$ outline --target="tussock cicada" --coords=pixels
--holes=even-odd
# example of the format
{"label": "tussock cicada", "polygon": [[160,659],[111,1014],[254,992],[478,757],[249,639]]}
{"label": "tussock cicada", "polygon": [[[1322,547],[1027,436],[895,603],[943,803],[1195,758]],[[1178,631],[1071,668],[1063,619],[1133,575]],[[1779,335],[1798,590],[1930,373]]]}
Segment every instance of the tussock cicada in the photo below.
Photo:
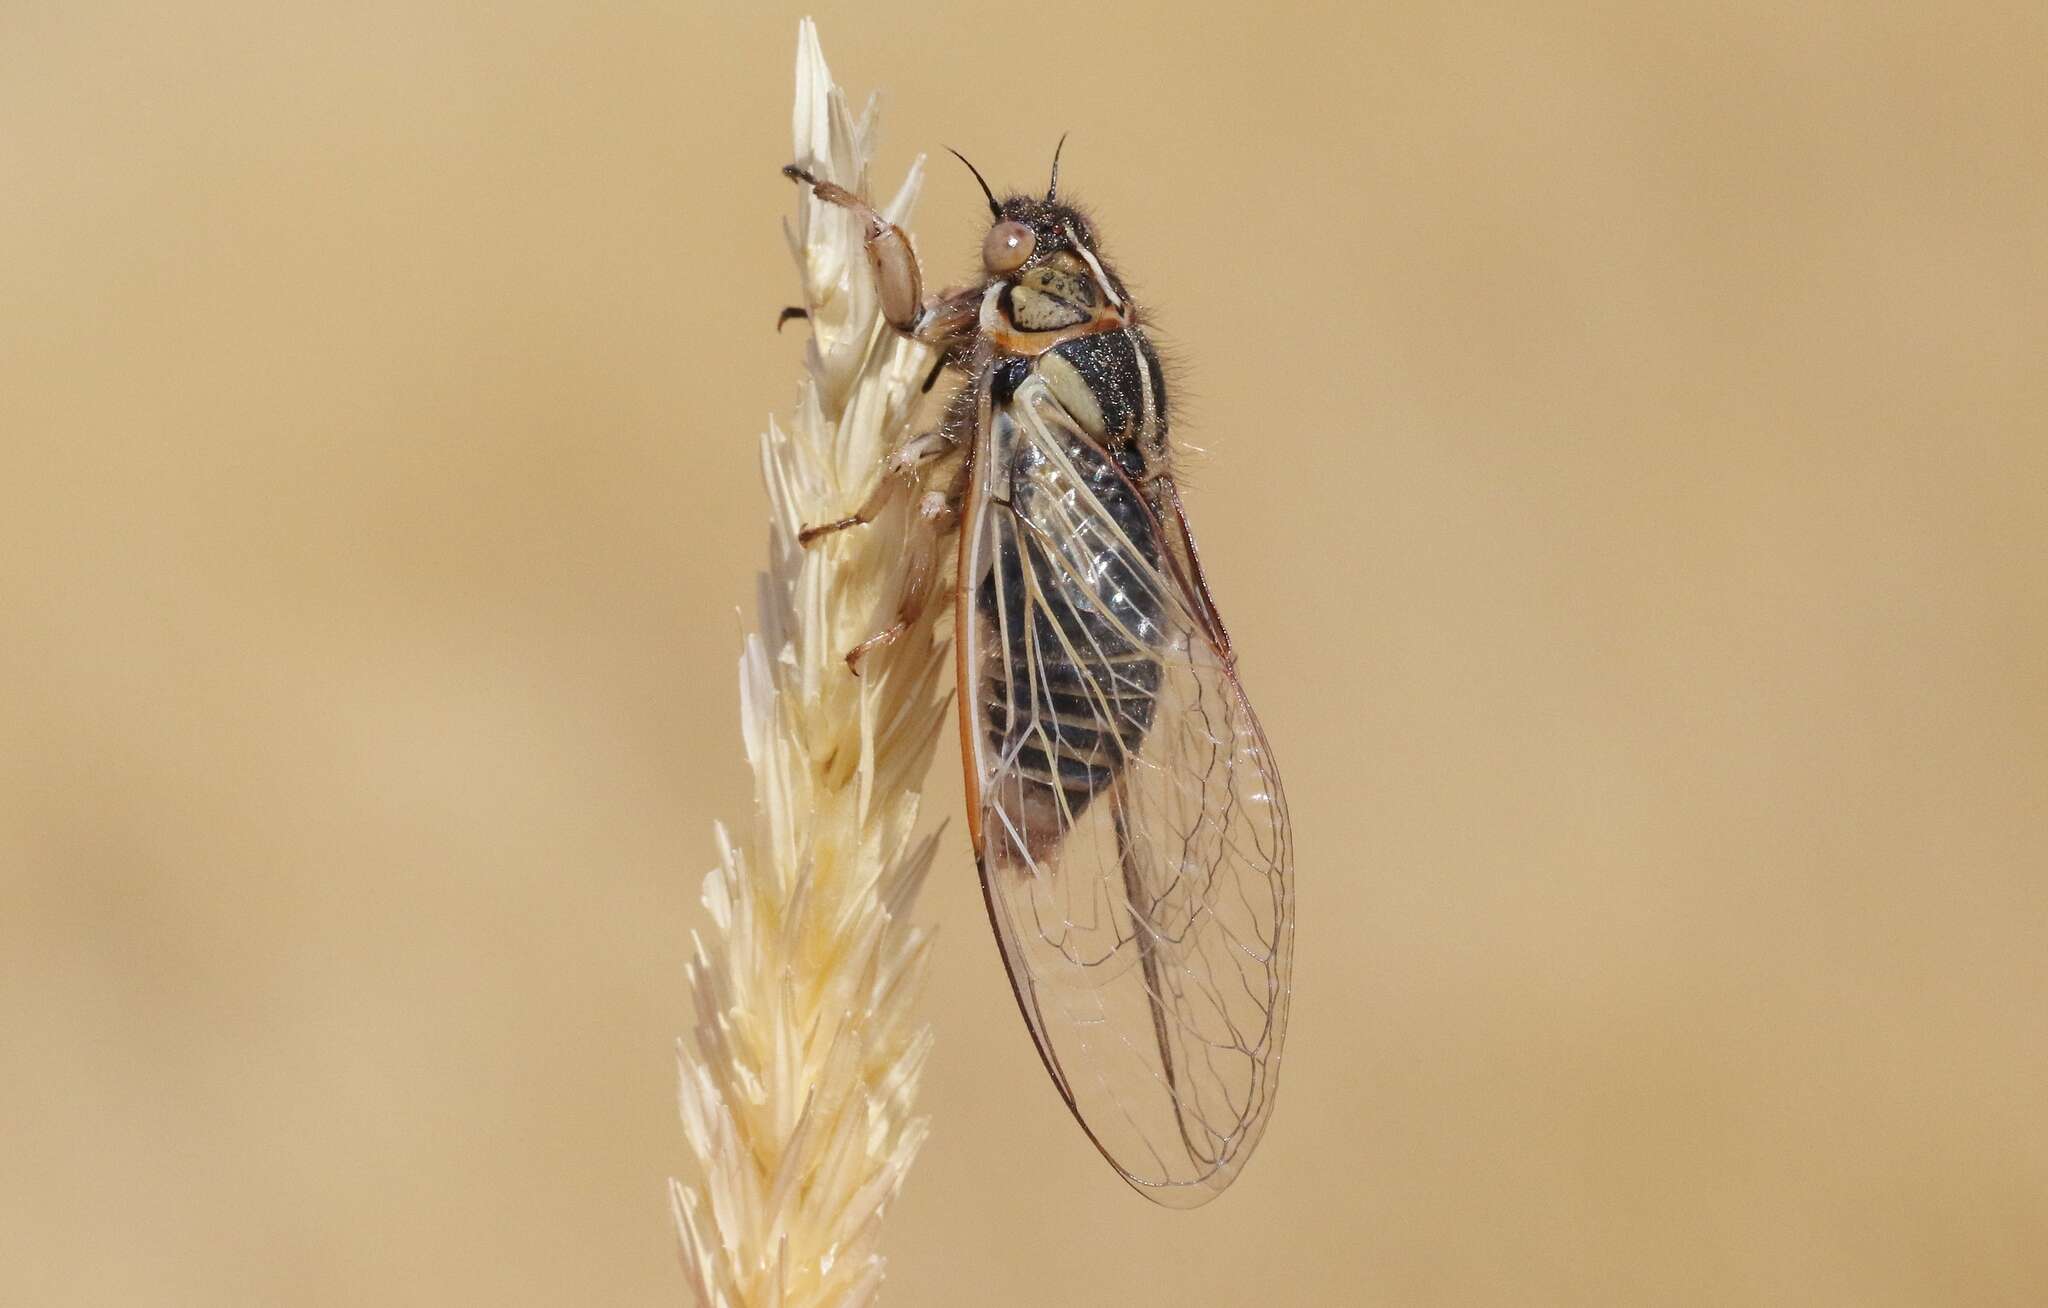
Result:
{"label": "tussock cicada", "polygon": [[1192,1208],[1219,1194],[1241,1169],[1271,1115],[1290,992],[1293,926],[1292,841],[1285,799],[1269,745],[1239,682],[1232,644],[1209,590],[1174,478],[1168,389],[1143,311],[1101,253],[1092,221],[1058,193],[1058,151],[1046,194],[997,197],[969,162],[991,211],[979,281],[928,298],[909,237],[858,196],[793,164],[784,174],[861,219],[886,323],[938,350],[935,367],[961,376],[940,424],[899,447],[873,496],[847,517],[805,529],[804,543],[868,522],[896,495],[917,495],[912,563],[898,621],[848,655],[850,666],[902,634],[938,596],[941,551],[955,541],[954,614],[967,815],[990,919],[1020,1008],[1053,1083],[1090,1139],[1129,1184],[1160,1204]]}

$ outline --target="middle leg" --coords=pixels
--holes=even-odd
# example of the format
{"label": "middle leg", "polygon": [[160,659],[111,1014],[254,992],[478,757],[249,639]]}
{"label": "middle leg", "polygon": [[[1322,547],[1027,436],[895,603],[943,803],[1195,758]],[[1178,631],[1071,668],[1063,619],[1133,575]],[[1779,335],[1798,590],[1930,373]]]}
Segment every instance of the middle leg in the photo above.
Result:
{"label": "middle leg", "polygon": [[952,452],[958,445],[957,437],[943,428],[911,437],[888,456],[876,487],[852,514],[826,523],[802,527],[798,536],[799,543],[807,548],[827,536],[846,529],[871,523],[895,497],[916,488],[926,465]]}

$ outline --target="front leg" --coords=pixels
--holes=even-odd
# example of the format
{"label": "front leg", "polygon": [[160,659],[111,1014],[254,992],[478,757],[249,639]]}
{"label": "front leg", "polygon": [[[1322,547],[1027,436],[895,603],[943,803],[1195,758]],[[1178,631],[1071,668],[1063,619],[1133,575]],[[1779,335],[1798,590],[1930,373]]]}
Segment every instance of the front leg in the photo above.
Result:
{"label": "front leg", "polygon": [[961,346],[977,327],[981,289],[965,288],[927,302],[924,298],[921,269],[907,234],[855,194],[833,182],[818,180],[812,173],[793,163],[781,169],[787,178],[809,186],[817,199],[849,210],[865,224],[865,249],[877,282],[884,319],[897,330],[941,349],[942,354]]}

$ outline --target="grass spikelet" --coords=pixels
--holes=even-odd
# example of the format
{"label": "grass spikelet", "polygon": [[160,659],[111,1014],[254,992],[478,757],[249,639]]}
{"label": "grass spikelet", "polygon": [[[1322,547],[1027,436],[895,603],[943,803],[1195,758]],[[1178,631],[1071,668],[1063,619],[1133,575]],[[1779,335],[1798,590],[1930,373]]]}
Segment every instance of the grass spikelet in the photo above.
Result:
{"label": "grass spikelet", "polygon": [[[863,498],[910,418],[931,353],[883,324],[858,221],[793,187],[799,214],[786,229],[812,331],[791,423],[770,422],[760,452],[770,511],[768,564],[758,581],[759,631],[747,637],[740,662],[743,749],[756,781],[757,820],[746,848],[718,829],[719,862],[703,882],[710,927],[686,965],[696,1017],[690,1041],[679,1043],[681,1123],[702,1179],[670,1183],[684,1266],[700,1302],[710,1308],[869,1304],[882,1283],[881,1222],[927,1132],[913,1101],[931,1038],[912,1008],[925,972],[928,936],[905,918],[932,861],[933,841],[914,839],[919,793],[945,709],[945,636],[927,621],[849,675],[843,655],[890,620],[900,587],[905,523],[900,508],[805,550],[796,538],[803,525],[834,520]],[[874,136],[874,101],[856,118],[829,75],[811,22],[799,27],[793,161],[865,195]],[[903,223],[921,182],[921,159],[883,212]]]}

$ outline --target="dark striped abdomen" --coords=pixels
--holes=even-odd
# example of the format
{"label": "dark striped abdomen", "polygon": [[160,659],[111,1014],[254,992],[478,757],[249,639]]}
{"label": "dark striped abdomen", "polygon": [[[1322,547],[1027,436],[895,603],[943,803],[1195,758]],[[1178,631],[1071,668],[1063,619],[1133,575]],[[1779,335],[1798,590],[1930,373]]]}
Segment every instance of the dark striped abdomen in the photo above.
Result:
{"label": "dark striped abdomen", "polygon": [[1034,842],[1068,826],[1116,777],[1152,725],[1162,672],[1156,655],[1163,617],[1161,541],[1141,497],[1147,462],[1138,436],[1164,429],[1155,362],[1142,335],[1132,329],[1070,340],[1033,363],[1067,411],[1100,446],[1060,430],[1058,458],[1023,439],[997,443],[996,454],[1008,459],[1009,511],[996,508],[1003,545],[975,597],[991,654],[980,684],[987,742],[998,760],[1013,760]]}

